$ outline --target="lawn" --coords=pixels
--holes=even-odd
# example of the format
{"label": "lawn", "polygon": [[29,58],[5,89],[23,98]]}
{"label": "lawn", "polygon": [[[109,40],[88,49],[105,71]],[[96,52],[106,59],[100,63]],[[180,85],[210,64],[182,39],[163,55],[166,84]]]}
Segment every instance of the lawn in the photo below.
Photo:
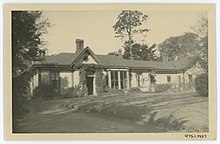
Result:
{"label": "lawn", "polygon": [[193,92],[181,92],[179,93],[140,93],[123,95],[111,96],[104,96],[76,98],[65,102],[64,105],[76,111],[81,111],[88,112],[92,113],[97,112],[105,115],[118,117],[130,120],[145,127],[150,128],[156,128],[161,130],[161,132],[177,132],[175,131],[184,132],[208,132],[208,97],[200,97],[197,93]]}
{"label": "lawn", "polygon": [[147,132],[145,133],[154,132],[208,132],[208,97],[201,97],[197,94],[193,92],[182,92],[180,93],[138,93],[108,96],[94,96],[75,98],[70,98],[47,101],[35,102],[37,101],[31,101],[27,104],[27,108],[29,111],[24,118],[19,120],[19,128],[17,132],[29,133],[27,132],[36,133],[43,133],[64,132],[73,133],[96,132]]}

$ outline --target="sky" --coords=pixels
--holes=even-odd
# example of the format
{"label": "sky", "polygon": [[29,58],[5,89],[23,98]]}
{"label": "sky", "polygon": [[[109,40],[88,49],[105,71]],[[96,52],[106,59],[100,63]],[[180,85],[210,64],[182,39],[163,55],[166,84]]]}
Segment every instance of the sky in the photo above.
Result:
{"label": "sky", "polygon": [[[84,39],[84,47],[89,46],[95,53],[100,54],[105,54],[116,51],[122,47],[123,43],[120,38],[116,38],[114,30],[112,26],[116,23],[118,14],[122,11],[43,11],[43,16],[48,19],[52,26],[52,27],[48,29],[48,34],[44,36],[47,42],[48,54],[56,54],[62,52],[75,52],[75,39]],[[154,43],[158,44],[162,42],[166,39],[172,36],[177,36],[182,34],[186,32],[192,31],[191,26],[195,25],[197,20],[198,16],[202,11],[160,11],[140,11],[149,16],[146,23],[142,27],[146,27],[150,29],[145,39],[145,43],[150,45]],[[139,35],[134,37],[138,40],[144,38]]]}

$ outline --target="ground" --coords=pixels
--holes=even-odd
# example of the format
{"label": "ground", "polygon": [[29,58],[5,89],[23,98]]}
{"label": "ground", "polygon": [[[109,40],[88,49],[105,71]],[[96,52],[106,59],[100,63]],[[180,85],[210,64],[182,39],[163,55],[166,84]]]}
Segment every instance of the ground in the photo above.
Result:
{"label": "ground", "polygon": [[121,95],[107,96],[96,96],[64,99],[42,102],[38,102],[30,101],[27,107],[29,112],[24,118],[19,120],[19,125],[18,132],[31,132],[35,133],[50,132],[91,132],[178,132],[208,132],[208,98],[199,96],[194,92],[183,92],[181,93],[162,93],[158,94],[154,93],[137,93]]}

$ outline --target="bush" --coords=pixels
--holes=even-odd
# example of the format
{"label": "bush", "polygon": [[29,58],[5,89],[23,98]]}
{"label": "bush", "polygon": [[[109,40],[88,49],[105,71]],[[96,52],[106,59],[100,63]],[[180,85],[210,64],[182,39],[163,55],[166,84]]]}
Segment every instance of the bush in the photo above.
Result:
{"label": "bush", "polygon": [[195,88],[198,94],[201,96],[207,97],[208,95],[208,74],[206,73],[204,73],[199,75],[195,78],[194,82],[195,84]]}
{"label": "bush", "polygon": [[87,95],[87,90],[84,89],[83,91],[80,85],[78,85],[73,88],[70,89],[72,90],[71,93],[72,98],[77,97],[82,97]]}
{"label": "bush", "polygon": [[133,88],[130,88],[128,92],[131,93],[136,93],[139,92],[137,93],[141,92],[140,88],[136,87],[131,87]]}
{"label": "bush", "polygon": [[104,91],[106,93],[104,94],[111,95],[120,94],[124,94],[124,91],[120,89],[115,89],[107,87],[106,87]]}
{"label": "bush", "polygon": [[171,88],[171,85],[169,84],[157,84],[155,87],[155,91],[156,93],[165,92],[170,88]]}
{"label": "bush", "polygon": [[57,93],[56,91],[52,86],[48,85],[42,85],[38,86],[38,87],[34,89],[33,94],[33,99],[40,100],[51,100],[55,99],[58,95],[58,91]]}

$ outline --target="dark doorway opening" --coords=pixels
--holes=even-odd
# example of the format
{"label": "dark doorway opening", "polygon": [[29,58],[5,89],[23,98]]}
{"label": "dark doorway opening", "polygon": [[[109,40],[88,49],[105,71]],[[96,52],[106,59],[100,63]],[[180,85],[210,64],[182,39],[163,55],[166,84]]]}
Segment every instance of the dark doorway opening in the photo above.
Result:
{"label": "dark doorway opening", "polygon": [[88,95],[93,95],[93,81],[94,77],[87,77],[87,85],[88,91]]}

